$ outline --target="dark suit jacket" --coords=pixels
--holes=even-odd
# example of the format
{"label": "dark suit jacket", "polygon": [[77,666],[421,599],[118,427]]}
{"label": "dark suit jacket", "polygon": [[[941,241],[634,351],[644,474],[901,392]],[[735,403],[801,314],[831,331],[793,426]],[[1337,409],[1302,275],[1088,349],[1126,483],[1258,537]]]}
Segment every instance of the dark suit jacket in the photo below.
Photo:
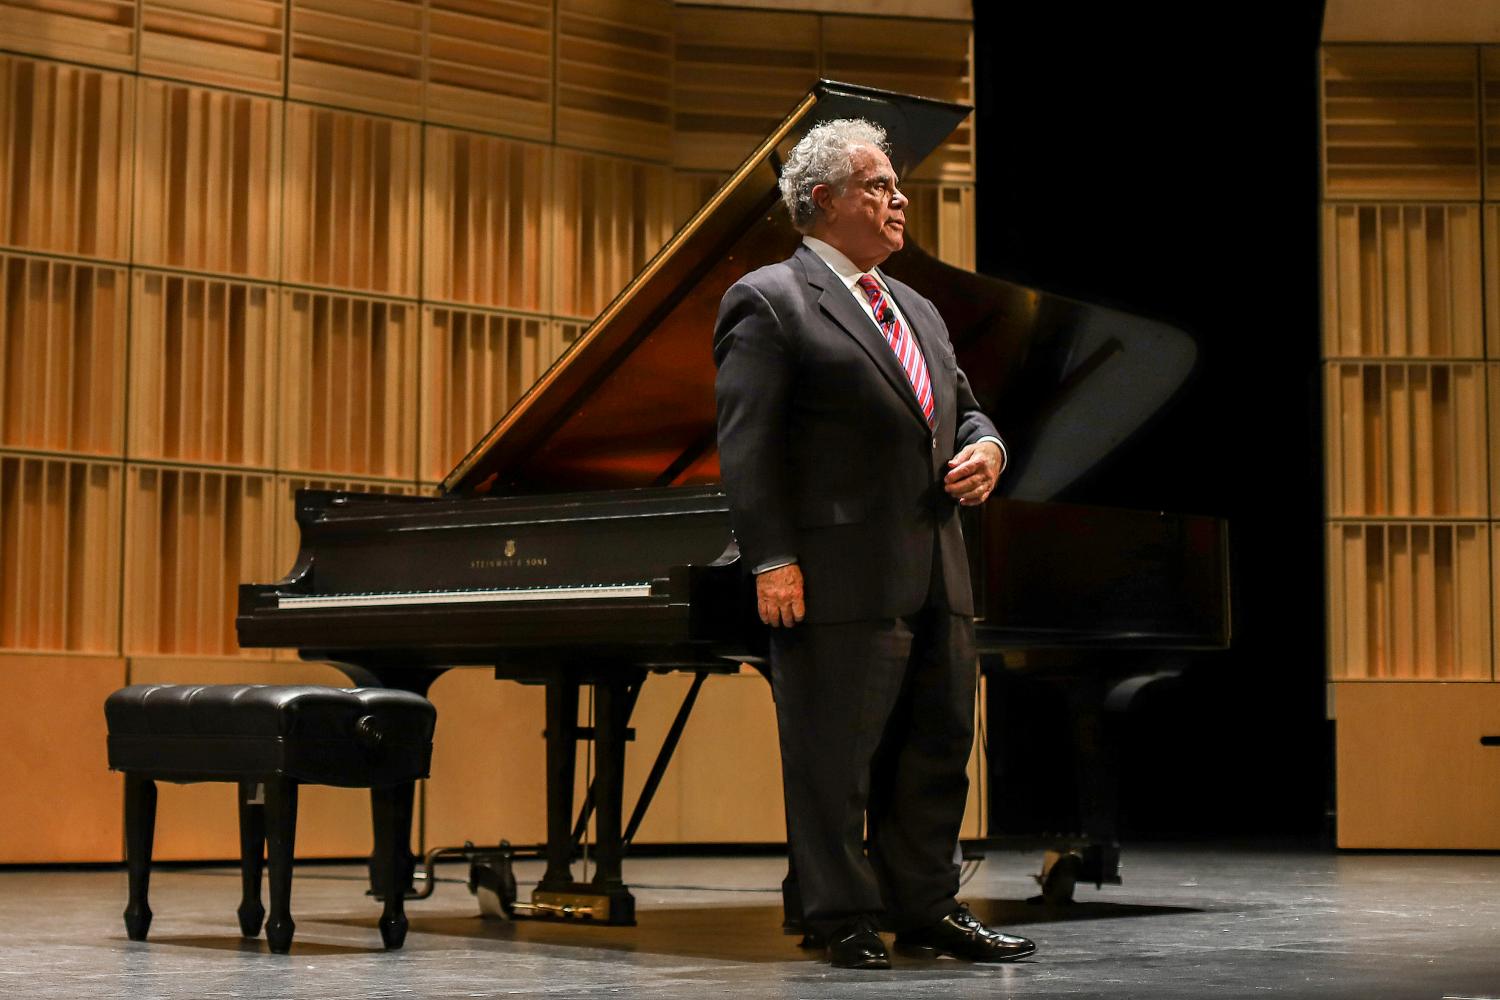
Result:
{"label": "dark suit jacket", "polygon": [[981,411],[957,362],[943,321],[931,303],[907,285],[884,278],[923,351],[935,397],[936,426],[929,427],[908,380],[882,334],[827,265],[804,244],[790,259],[757,270],[734,284],[722,300],[714,337],[720,459],[743,563],[749,568],[794,557],[803,568],[808,622],[823,623],[890,618],[920,611],[929,594],[937,545],[947,603],[955,613],[974,613],[957,505],[941,488],[948,460],[960,448],[997,431]]}

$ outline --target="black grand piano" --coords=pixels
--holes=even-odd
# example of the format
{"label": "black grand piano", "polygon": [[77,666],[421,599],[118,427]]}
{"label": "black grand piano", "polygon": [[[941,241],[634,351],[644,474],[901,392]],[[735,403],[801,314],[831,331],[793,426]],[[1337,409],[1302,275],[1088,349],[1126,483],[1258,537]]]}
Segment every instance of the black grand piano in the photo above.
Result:
{"label": "black grand piano", "polygon": [[[761,662],[764,643],[717,479],[711,334],[718,301],[740,275],[789,254],[799,239],[776,200],[779,157],[819,119],[864,116],[887,128],[897,169],[905,176],[968,115],[968,107],[822,80],[535,385],[453,469],[434,498],[302,490],[295,500],[302,545],[294,567],[279,582],[241,585],[237,629],[243,647],[297,647],[304,658],[333,662],[358,683],[424,691],[444,669],[483,666],[501,678],[546,685],[548,824],[545,874],[532,897],[532,912],[630,924],[635,908],[620,863],[706,675]],[[1171,656],[1228,644],[1227,531],[1220,520],[1047,502],[1129,436],[1180,387],[1195,361],[1192,339],[1169,327],[948,267],[910,243],[885,268],[929,296],[943,313],[976,394],[1008,439],[1012,462],[996,499],[965,514],[979,611],[978,638],[987,672],[1057,679],[1073,704],[1070,734],[1085,739],[1075,764],[1081,778],[1067,870],[1052,878],[1054,897],[1071,893],[1072,880],[1118,881],[1108,752],[1095,739],[1101,712],[1146,681],[1172,671]],[[624,817],[623,762],[632,707],[649,673],[670,669],[697,674],[631,818]],[[597,773],[576,817],[572,792],[578,743],[592,740]],[[592,813],[596,874],[587,884],[575,881],[572,866]],[[580,689],[593,687],[594,725],[578,725]]]}

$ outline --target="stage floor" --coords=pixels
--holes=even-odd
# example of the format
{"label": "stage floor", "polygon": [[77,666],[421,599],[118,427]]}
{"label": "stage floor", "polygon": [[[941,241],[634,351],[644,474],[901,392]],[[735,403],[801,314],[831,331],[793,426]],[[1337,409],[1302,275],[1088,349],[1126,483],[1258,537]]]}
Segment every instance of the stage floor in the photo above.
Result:
{"label": "stage floor", "polygon": [[[640,926],[627,928],[484,921],[463,884],[444,882],[430,900],[410,904],[411,932],[402,952],[380,951],[375,903],[363,896],[362,870],[352,865],[300,865],[292,893],[296,936],[290,956],[271,955],[262,940],[242,943],[237,931],[238,874],[231,868],[162,868],[153,873],[151,942],[128,942],[120,916],[127,895],[124,870],[0,870],[0,996],[8,998],[259,998],[323,1000],[516,996],[692,998],[997,997],[1137,998],[1322,997],[1359,998],[1500,998],[1500,855],[1347,855],[1297,850],[1130,846],[1126,849],[1123,887],[1080,887],[1075,905],[1036,907],[1020,901],[1033,892],[1034,856],[997,852],[983,864],[961,894],[987,922],[1036,939],[1038,955],[1014,965],[974,966],[951,960],[897,962],[887,973],[833,971],[780,933],[779,883],[785,862],[778,858],[638,859],[626,866],[636,885]],[[517,867],[525,895],[540,869],[530,863]],[[463,879],[467,871],[457,864],[440,869],[441,878]]]}

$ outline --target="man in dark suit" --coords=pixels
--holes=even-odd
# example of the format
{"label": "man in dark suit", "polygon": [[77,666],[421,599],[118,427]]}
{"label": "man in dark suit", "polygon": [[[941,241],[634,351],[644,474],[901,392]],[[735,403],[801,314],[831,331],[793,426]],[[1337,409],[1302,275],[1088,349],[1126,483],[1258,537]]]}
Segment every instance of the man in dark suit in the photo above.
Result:
{"label": "man in dark suit", "polygon": [[1005,464],[1004,447],[959,370],[944,322],[928,300],[875,268],[903,245],[906,201],[888,159],[883,130],[865,121],[840,119],[812,128],[787,157],[780,182],[783,199],[804,241],[792,257],[749,274],[730,289],[721,303],[714,343],[721,466],[743,561],[754,572],[759,615],[772,628],[771,659],[791,847],[806,927],[826,943],[835,967],[888,968],[890,959],[876,929],[883,920],[896,930],[897,950],[947,954],[978,961],[1006,961],[1033,953],[1031,941],[989,930],[955,900],[959,876],[954,856],[967,795],[976,681],[972,598],[957,506],[983,503]]}

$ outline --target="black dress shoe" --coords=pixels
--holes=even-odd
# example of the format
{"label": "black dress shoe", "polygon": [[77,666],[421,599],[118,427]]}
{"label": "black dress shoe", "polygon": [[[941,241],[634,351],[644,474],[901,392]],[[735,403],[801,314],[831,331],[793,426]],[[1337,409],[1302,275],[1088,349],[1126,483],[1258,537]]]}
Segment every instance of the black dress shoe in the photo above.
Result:
{"label": "black dress shoe", "polygon": [[1036,951],[1036,945],[1027,938],[1000,933],[986,927],[961,903],[953,912],[925,928],[896,935],[896,947],[899,952],[924,957],[944,954],[975,962],[1000,962],[1011,961],[1031,955]]}
{"label": "black dress shoe", "polygon": [[827,950],[830,963],[834,968],[849,969],[890,969],[890,959],[884,943],[870,920],[862,919],[845,925],[829,936]]}

